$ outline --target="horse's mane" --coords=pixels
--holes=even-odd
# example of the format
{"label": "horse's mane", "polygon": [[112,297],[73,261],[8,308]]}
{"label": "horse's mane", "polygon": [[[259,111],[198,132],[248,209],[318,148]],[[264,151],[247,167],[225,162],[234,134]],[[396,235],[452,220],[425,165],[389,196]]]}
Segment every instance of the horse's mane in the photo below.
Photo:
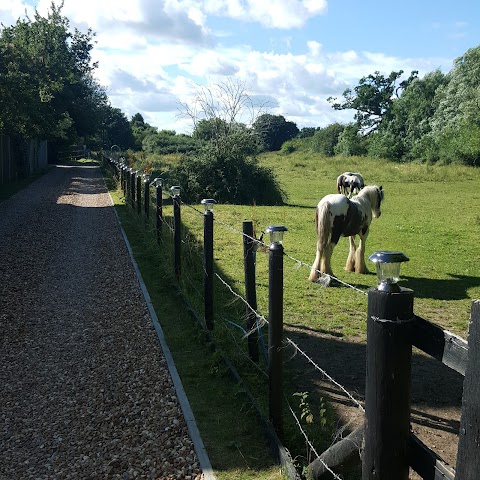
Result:
{"label": "horse's mane", "polygon": [[381,186],[379,187],[375,185],[366,185],[357,195],[357,197],[364,197],[362,196],[368,197],[371,202],[374,198],[375,197],[379,197],[380,201],[384,199],[384,192]]}

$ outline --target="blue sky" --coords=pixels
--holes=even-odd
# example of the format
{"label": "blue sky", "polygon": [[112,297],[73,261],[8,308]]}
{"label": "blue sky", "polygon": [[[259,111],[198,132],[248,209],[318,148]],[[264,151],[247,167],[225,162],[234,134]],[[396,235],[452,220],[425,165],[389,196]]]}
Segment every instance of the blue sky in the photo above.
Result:
{"label": "blue sky", "polygon": [[[438,68],[447,73],[452,67],[453,61],[469,49],[480,45],[480,2],[476,0],[458,0],[454,3],[428,0],[404,0],[400,2],[343,0],[83,0],[64,0],[63,13],[80,31],[90,27],[97,33],[97,45],[91,55],[100,64],[95,76],[106,88],[112,105],[122,109],[129,118],[138,111],[153,126],[189,133],[192,128],[191,122],[182,116],[182,105],[192,100],[200,85],[214,86],[232,78],[243,83],[248,94],[267,102],[270,113],[283,116],[297,124],[299,128],[325,126],[335,121],[346,122],[352,120],[353,112],[335,112],[326,99],[331,96],[339,97],[346,88],[355,86],[360,78],[377,70],[386,75],[395,70],[418,70],[422,76]],[[0,22],[8,26],[35,6],[44,15],[52,0],[2,0],[0,7]]]}

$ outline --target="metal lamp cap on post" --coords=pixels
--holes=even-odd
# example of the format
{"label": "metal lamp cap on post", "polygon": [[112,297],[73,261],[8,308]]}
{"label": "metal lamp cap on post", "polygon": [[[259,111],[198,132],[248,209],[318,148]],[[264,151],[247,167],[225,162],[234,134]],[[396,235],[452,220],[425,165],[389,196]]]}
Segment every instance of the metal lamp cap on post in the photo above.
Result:
{"label": "metal lamp cap on post", "polygon": [[172,186],[170,189],[172,193],[173,196],[177,196],[180,195],[181,187],[179,186]]}
{"label": "metal lamp cap on post", "polygon": [[379,251],[372,254],[369,258],[372,262],[376,264],[376,272],[378,280],[377,290],[388,292],[400,292],[401,290],[397,282],[400,280],[400,267],[403,262],[409,261],[409,258],[401,252],[397,251]]}
{"label": "metal lamp cap on post", "polygon": [[266,227],[265,232],[270,234],[270,242],[271,244],[275,243],[279,243],[282,244],[284,232],[288,231],[287,227],[286,227],[282,225],[271,225],[271,226]]}
{"label": "metal lamp cap on post", "polygon": [[136,175],[141,177],[143,173],[141,170],[136,170]]}
{"label": "metal lamp cap on post", "polygon": [[213,206],[218,202],[214,199],[202,199],[201,204],[204,205],[205,209],[205,213],[210,212],[208,211],[213,211]]}
{"label": "metal lamp cap on post", "polygon": [[156,187],[163,187],[163,181],[164,183],[163,178],[160,178],[158,177],[153,180],[153,185]]}
{"label": "metal lamp cap on post", "polygon": [[145,183],[150,182],[150,174],[146,173],[143,174],[143,179]]}

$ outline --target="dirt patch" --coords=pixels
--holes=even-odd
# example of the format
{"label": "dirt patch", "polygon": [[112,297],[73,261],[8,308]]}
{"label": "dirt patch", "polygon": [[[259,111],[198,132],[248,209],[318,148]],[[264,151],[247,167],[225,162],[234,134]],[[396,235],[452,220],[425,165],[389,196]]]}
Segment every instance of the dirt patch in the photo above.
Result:
{"label": "dirt patch", "polygon": [[[336,413],[338,420],[338,436],[344,436],[363,423],[363,413],[358,404],[363,406],[365,397],[366,353],[366,345],[365,338],[355,337],[345,338],[303,327],[288,326],[286,335],[301,347],[315,363],[344,388],[348,393],[333,383],[321,372],[312,366],[307,368],[305,359],[299,354],[291,361],[298,362],[303,375],[297,380],[301,382],[300,388],[310,391],[317,391],[330,402]],[[463,376],[420,351],[414,348],[412,359],[412,397],[411,428],[424,444],[433,450],[451,467],[455,467],[456,460],[462,398]],[[421,478],[412,471],[411,479]]]}

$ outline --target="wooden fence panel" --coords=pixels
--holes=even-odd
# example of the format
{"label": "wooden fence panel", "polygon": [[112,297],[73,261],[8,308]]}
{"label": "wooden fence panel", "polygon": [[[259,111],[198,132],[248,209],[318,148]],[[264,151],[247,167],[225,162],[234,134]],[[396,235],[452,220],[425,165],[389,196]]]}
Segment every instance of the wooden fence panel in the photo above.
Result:
{"label": "wooden fence panel", "polygon": [[412,344],[426,353],[432,356],[460,374],[465,375],[465,371],[467,363],[468,349],[468,343],[460,337],[422,318],[416,316],[411,330]]}
{"label": "wooden fence panel", "polygon": [[480,370],[480,300],[477,300],[472,303],[472,307],[469,328],[469,337],[468,341],[469,349],[467,367],[465,377],[462,404],[462,413],[460,426],[458,451],[457,455],[456,478],[460,480],[478,480],[480,476],[480,385],[478,378]]}

